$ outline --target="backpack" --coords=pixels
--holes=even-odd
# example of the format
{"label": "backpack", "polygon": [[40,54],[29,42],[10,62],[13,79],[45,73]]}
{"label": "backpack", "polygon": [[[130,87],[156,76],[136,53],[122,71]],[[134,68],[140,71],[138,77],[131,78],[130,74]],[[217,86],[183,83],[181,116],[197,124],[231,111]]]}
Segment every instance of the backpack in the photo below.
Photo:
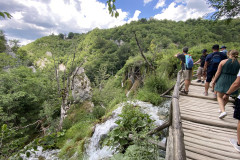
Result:
{"label": "backpack", "polygon": [[191,55],[187,54],[185,54],[185,63],[186,69],[191,69],[192,68],[194,63],[192,58]]}
{"label": "backpack", "polygon": [[214,53],[210,61],[210,66],[209,64],[210,68],[209,66],[209,71],[217,71],[219,63],[223,60],[222,59],[219,52],[218,53]]}

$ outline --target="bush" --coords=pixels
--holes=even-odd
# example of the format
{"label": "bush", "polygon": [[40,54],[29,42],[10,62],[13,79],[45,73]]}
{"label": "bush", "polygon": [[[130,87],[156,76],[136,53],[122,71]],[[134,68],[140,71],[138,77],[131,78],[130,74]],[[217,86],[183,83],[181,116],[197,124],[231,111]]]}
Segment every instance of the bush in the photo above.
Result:
{"label": "bush", "polygon": [[92,113],[94,118],[98,119],[105,115],[105,111],[106,109],[100,106],[96,106],[96,108],[95,106]]}

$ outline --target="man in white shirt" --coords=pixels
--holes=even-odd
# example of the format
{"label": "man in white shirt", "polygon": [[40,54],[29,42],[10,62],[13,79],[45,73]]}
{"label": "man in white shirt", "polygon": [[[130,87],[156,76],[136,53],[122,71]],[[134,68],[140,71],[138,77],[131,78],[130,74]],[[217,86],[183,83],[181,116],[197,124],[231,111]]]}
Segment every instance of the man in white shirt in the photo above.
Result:
{"label": "man in white shirt", "polygon": [[[240,95],[239,95],[235,102],[235,106],[234,113],[233,117],[236,119],[238,119],[237,132],[237,140],[233,139],[230,139],[230,142],[237,151],[240,152]],[[228,100],[230,94],[234,92],[235,91],[240,88],[240,70],[237,76],[237,78],[226,93],[225,94],[223,97],[224,100]]]}

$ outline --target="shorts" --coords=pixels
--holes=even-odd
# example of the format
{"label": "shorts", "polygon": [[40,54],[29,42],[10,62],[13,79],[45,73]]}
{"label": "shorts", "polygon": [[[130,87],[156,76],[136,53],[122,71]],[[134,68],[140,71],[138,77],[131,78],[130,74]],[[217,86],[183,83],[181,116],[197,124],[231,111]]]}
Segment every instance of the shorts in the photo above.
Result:
{"label": "shorts", "polygon": [[210,82],[209,83],[211,82],[213,77],[215,76],[216,72],[217,71],[212,71],[214,72],[207,72],[207,77],[206,82]]}
{"label": "shorts", "polygon": [[233,117],[236,119],[240,120],[240,99],[237,98],[235,101],[235,105]]}
{"label": "shorts", "polygon": [[203,75],[203,67],[198,67],[197,74],[198,75]]}
{"label": "shorts", "polygon": [[183,76],[184,80],[190,80],[191,82],[192,78],[192,70],[183,70]]}

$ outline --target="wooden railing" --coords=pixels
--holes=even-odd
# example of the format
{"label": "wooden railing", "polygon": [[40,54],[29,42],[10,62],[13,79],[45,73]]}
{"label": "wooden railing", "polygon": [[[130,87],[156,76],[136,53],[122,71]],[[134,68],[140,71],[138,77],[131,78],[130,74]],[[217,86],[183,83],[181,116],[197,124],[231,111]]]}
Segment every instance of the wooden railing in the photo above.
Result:
{"label": "wooden railing", "polygon": [[184,137],[182,127],[180,111],[179,104],[179,92],[181,85],[181,83],[182,71],[179,71],[177,76],[177,80],[175,85],[172,97],[171,105],[170,110],[169,119],[170,123],[169,130],[169,134],[167,140],[166,155],[165,159],[168,160],[184,160],[186,159],[186,155],[184,141]]}

